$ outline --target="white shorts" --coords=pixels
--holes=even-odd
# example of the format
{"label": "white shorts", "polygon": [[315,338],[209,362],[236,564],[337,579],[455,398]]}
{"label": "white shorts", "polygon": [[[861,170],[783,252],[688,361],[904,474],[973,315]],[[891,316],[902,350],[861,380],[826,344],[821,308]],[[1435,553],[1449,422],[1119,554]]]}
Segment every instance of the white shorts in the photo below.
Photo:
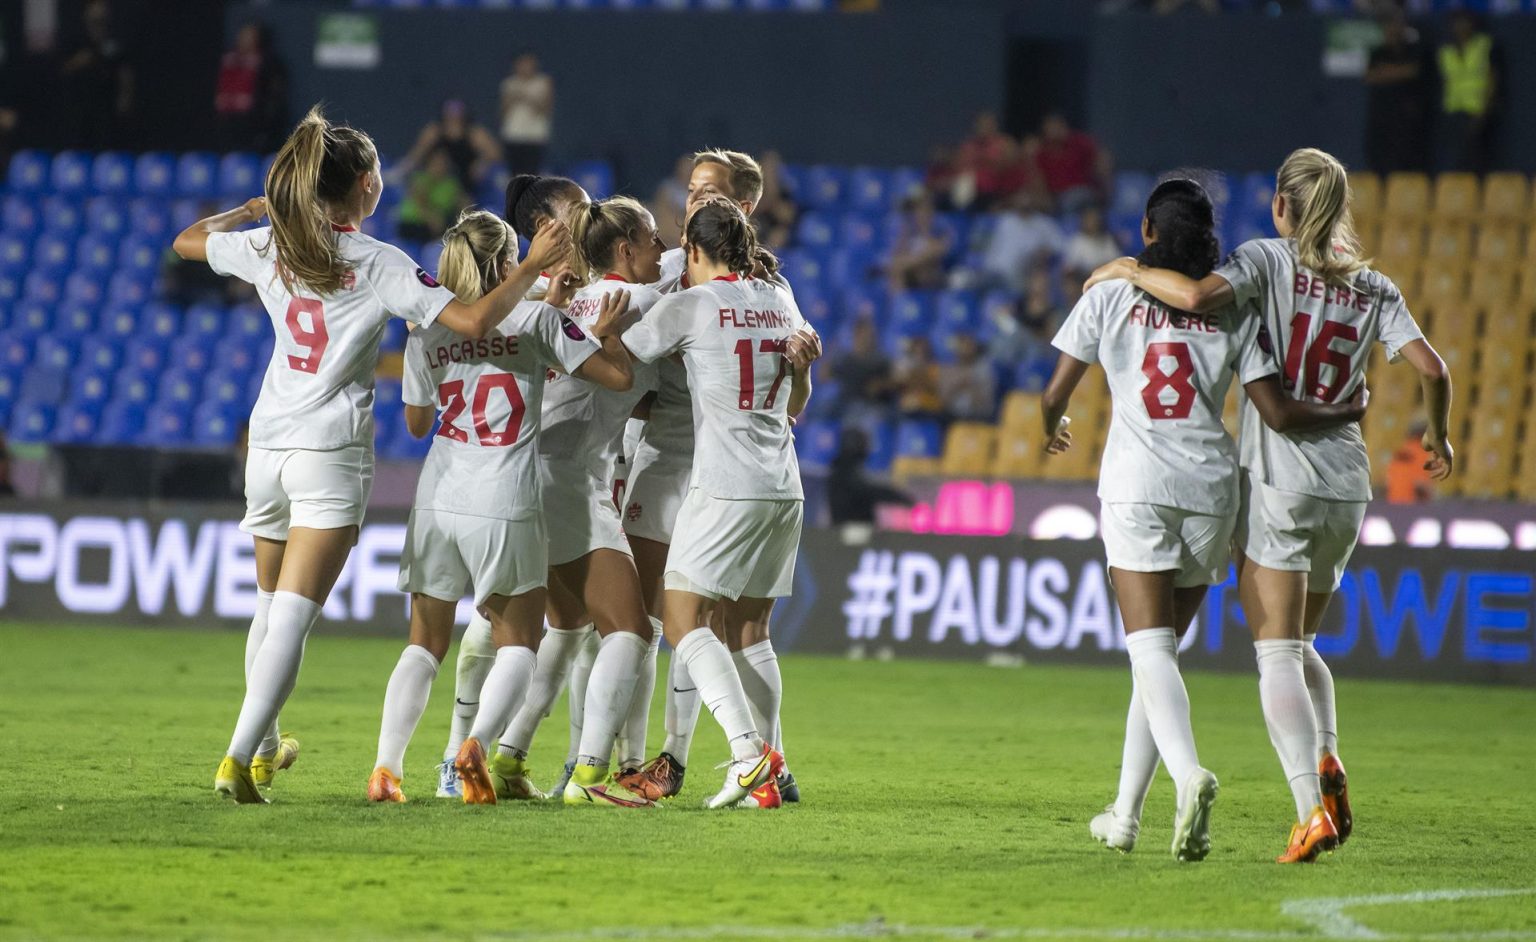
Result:
{"label": "white shorts", "polygon": [[413,510],[410,514],[397,587],[405,593],[418,593],[446,601],[458,600],[472,590],[477,608],[491,595],[517,596],[547,584],[547,540],[543,518],[537,515],[515,521],[435,510]]}
{"label": "white shorts", "polygon": [[1308,573],[1308,592],[1313,593],[1336,592],[1357,541],[1367,506],[1364,501],[1338,501],[1278,490],[1244,473],[1241,484],[1241,506],[1235,544],[1255,563],[1270,569]]}
{"label": "white shorts", "polygon": [[1230,562],[1231,539],[1235,522],[1230,516],[1214,516],[1162,505],[1104,502],[1101,506],[1101,531],[1109,566],[1129,572],[1153,572],[1176,571],[1175,586],[1179,588],[1217,584],[1225,579]]}
{"label": "white shorts", "polygon": [[655,463],[647,465],[636,465],[631,472],[624,504],[623,526],[629,537],[647,539],[663,544],[671,544],[678,513],[689,490],[691,467],[678,467]]}
{"label": "white shorts", "polygon": [[706,495],[701,489],[689,489],[677,516],[674,538],[669,551],[664,582],[665,588],[691,592],[709,598],[777,598],[791,595],[803,517],[803,501],[793,500],[726,500]]}
{"label": "white shorts", "polygon": [[580,558],[598,549],[611,549],[626,555],[632,555],[612,492],[611,468],[599,474],[579,461],[545,458],[540,463],[544,516],[548,533],[548,564],[558,566]]}
{"label": "white shorts", "polygon": [[371,447],[358,445],[327,451],[300,449],[271,450],[253,447],[248,450],[245,473],[246,513],[239,527],[254,536],[286,542],[290,527],[332,530],[362,524],[374,474],[374,455]]}

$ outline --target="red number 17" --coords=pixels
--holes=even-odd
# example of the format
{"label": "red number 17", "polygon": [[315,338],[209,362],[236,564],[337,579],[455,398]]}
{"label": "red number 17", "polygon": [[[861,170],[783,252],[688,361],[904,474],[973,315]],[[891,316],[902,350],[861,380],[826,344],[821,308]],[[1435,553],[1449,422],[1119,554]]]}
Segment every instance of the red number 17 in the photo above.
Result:
{"label": "red number 17", "polygon": [[[738,409],[743,410],[752,410],[756,394],[753,345],[751,340],[743,338],[737,341],[734,351],[740,363]],[[778,364],[778,371],[768,391],[761,409],[771,409],[787,373],[788,365],[781,355]],[[786,340],[765,340],[758,343],[757,352],[783,354],[786,348]]]}

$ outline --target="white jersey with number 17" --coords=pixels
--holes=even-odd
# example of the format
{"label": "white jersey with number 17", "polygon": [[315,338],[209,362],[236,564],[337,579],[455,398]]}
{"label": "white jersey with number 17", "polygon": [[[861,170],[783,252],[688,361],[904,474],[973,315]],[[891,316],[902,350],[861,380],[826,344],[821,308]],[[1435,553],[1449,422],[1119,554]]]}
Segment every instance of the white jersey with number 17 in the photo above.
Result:
{"label": "white jersey with number 17", "polygon": [[374,379],[380,343],[388,321],[393,315],[420,327],[429,326],[454,297],[401,250],[350,229],[337,229],[336,238],[341,254],[353,268],[341,290],[324,297],[287,290],[279,276],[270,226],[246,231],[210,234],[207,241],[207,261],[215,273],[237,277],[254,285],[275,329],[276,341],[250,421],[249,444],[256,448],[330,450],[350,446],[372,447]]}
{"label": "white jersey with number 17", "polygon": [[1103,364],[1112,396],[1113,413],[1102,460],[1098,496],[1104,502],[1154,504],[1210,515],[1232,514],[1237,506],[1237,448],[1221,422],[1226,397],[1234,372],[1243,384],[1277,373],[1276,365],[1257,345],[1257,315],[1231,307],[1203,315],[1174,312],[1123,280],[1093,286],[1079,301],[1052,342],[1057,349],[1083,362]]}

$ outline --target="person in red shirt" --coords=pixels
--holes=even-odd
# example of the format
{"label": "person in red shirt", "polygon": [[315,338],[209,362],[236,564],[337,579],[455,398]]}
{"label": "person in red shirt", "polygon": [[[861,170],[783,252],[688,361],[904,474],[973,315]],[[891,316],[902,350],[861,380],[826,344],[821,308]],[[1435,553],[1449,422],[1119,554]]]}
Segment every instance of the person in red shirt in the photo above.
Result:
{"label": "person in red shirt", "polygon": [[1109,156],[1088,133],[1072,129],[1061,114],[1049,113],[1043,120],[1041,130],[1041,145],[1036,159],[1045,184],[1061,210],[1073,213],[1102,200],[1109,169]]}
{"label": "person in red shirt", "polygon": [[955,159],[956,181],[951,192],[952,201],[956,208],[985,210],[995,203],[1003,192],[1001,188],[1003,174],[1017,154],[1017,143],[1000,129],[997,116],[990,112],[982,112],[975,120],[972,135],[960,145]]}
{"label": "person in red shirt", "polygon": [[215,107],[223,148],[231,150],[270,151],[281,139],[281,131],[286,122],[282,113],[285,75],[282,65],[270,49],[269,36],[259,23],[248,23],[237,32],[234,47],[222,55],[216,86]]}

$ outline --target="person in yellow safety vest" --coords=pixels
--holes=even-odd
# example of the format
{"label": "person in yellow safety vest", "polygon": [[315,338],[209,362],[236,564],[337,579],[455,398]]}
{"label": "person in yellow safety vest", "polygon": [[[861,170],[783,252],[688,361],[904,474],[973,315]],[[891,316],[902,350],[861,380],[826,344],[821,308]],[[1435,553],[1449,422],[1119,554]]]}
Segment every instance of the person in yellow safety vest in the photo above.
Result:
{"label": "person in yellow safety vest", "polygon": [[1465,10],[1452,13],[1449,21],[1451,40],[1439,48],[1438,59],[1442,90],[1442,105],[1440,119],[1440,170],[1481,172],[1486,171],[1497,123],[1503,69],[1500,51],[1486,32],[1482,31],[1475,15]]}

